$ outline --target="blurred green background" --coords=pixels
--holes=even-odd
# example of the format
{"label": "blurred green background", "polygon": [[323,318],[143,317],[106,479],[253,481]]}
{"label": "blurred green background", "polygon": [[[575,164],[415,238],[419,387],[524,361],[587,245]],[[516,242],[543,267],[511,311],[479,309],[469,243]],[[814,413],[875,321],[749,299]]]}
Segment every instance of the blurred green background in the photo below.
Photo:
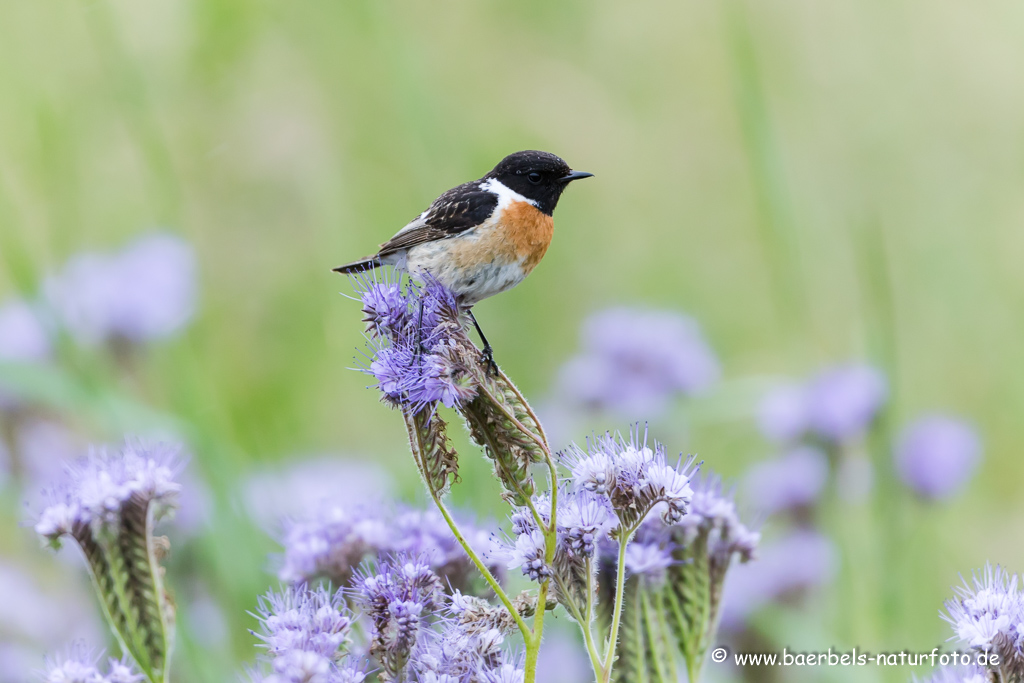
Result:
{"label": "blurred green background", "polygon": [[[886,0],[708,0],[669,2],[343,2],[38,0],[0,3],[0,296],[35,296],[44,277],[82,249],[116,249],[140,233],[160,227],[184,236],[198,251],[201,295],[198,317],[181,336],[149,347],[128,376],[94,353],[65,348],[40,397],[95,441],[172,425],[183,436],[214,497],[208,532],[175,562],[198,566],[229,619],[229,645],[212,651],[184,638],[188,681],[221,680],[254,653],[245,611],[274,579],[265,569],[275,543],[240,511],[233,484],[255,467],[307,453],[336,453],[380,463],[395,476],[404,499],[420,500],[399,417],[378,402],[354,367],[363,336],[350,286],[329,268],[372,250],[446,188],[482,175],[511,150],[549,149],[597,178],[574,186],[559,205],[555,240],[542,266],[518,289],[480,305],[476,311],[506,372],[538,400],[550,390],[556,369],[578,346],[578,325],[587,314],[613,304],[650,305],[688,312],[700,322],[723,364],[723,389],[654,428],[673,450],[699,453],[715,470],[731,478],[771,452],[753,428],[749,387],[763,377],[806,375],[828,361],[868,357],[891,371],[894,424],[925,410],[950,410],[976,421],[985,441],[985,462],[966,492],[940,507],[880,500],[850,518],[872,520],[859,541],[869,554],[843,553],[840,580],[808,608],[777,616],[782,645],[930,649],[949,634],[935,614],[958,575],[989,560],[1024,569],[1021,439],[1024,428],[1024,229],[1024,82],[1024,7],[1012,1]],[[454,493],[456,503],[500,516],[485,465],[462,439],[467,481]],[[50,561],[17,524],[26,517],[18,495],[6,499],[1,552],[45,567]],[[862,618],[848,615],[851,599],[895,574],[900,600]],[[895,523],[907,534],[896,555],[881,550],[869,530]],[[804,672],[804,676],[866,679],[879,672]]]}

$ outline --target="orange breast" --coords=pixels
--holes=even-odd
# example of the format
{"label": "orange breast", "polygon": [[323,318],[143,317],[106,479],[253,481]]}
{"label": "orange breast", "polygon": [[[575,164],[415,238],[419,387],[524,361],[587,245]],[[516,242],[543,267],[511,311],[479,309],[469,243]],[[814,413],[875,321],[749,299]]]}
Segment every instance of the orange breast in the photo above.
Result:
{"label": "orange breast", "polygon": [[544,213],[527,202],[513,202],[505,210],[503,216],[506,235],[519,259],[522,259],[524,269],[528,274],[544,256],[553,237],[553,217]]}

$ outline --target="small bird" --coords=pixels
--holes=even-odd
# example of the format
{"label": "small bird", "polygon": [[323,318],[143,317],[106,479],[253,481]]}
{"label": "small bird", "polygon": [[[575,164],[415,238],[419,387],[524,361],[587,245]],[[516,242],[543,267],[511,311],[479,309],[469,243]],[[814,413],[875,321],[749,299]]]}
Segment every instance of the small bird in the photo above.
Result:
{"label": "small bird", "polygon": [[510,154],[480,179],[457,186],[438,197],[427,209],[379,247],[378,253],[333,269],[342,274],[357,273],[384,265],[390,265],[414,275],[429,273],[456,295],[480,336],[488,364],[493,366],[492,349],[472,313],[472,306],[481,300],[512,288],[524,280],[544,256],[553,236],[553,212],[563,191],[570,182],[594,175],[586,172],[574,171],[558,156],[546,152],[529,150]]}

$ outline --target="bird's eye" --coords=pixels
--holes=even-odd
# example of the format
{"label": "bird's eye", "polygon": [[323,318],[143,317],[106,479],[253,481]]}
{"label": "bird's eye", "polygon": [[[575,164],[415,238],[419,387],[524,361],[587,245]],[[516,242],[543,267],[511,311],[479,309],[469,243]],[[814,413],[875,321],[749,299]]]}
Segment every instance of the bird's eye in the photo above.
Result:
{"label": "bird's eye", "polygon": [[542,179],[541,174],[537,172],[530,172],[527,177],[530,182],[534,184],[539,184]]}

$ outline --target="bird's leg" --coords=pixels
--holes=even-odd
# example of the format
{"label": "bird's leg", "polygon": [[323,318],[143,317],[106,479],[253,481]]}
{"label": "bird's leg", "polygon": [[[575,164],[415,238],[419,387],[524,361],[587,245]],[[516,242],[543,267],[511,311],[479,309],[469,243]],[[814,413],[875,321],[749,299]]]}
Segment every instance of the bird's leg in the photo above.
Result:
{"label": "bird's leg", "polygon": [[420,297],[419,306],[418,319],[416,331],[415,355],[414,360],[418,365],[422,353],[425,349],[423,347],[422,331],[424,311],[424,306],[423,299]]}
{"label": "bird's leg", "polygon": [[483,359],[488,372],[493,376],[497,376],[498,372],[498,368],[493,358],[493,349],[483,332],[479,324],[471,310],[467,310],[467,314],[472,322],[483,344]]}

